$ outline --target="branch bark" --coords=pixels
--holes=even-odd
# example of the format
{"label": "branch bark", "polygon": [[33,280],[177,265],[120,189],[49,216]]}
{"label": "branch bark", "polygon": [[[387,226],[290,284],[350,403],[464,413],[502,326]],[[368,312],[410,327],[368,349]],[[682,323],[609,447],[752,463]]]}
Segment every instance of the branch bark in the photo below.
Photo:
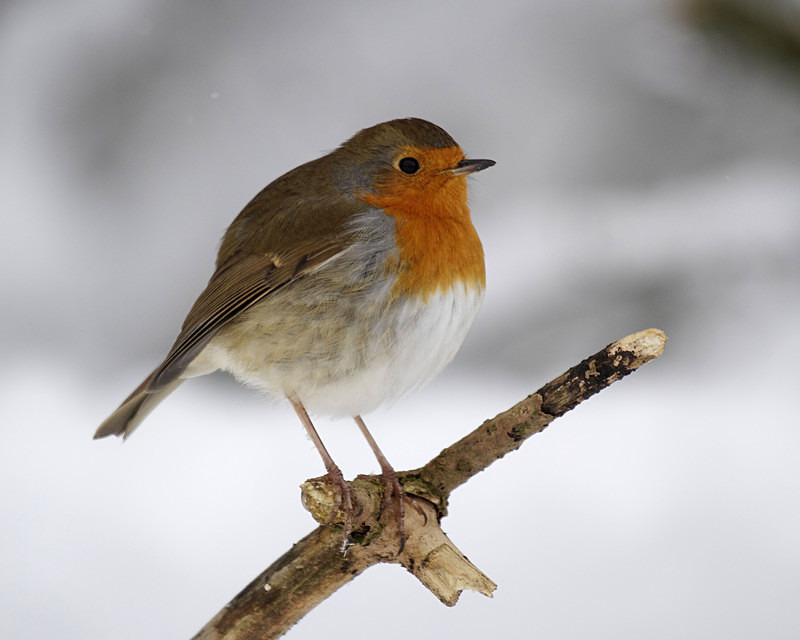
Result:
{"label": "branch bark", "polygon": [[418,469],[398,474],[406,494],[405,545],[402,549],[397,528],[396,505],[392,501],[383,509],[384,482],[377,476],[358,476],[351,484],[360,509],[344,553],[340,514],[333,514],[334,492],[326,477],[310,480],[302,485],[303,504],[320,525],[260,574],[194,636],[194,640],[264,640],[279,637],[316,605],[372,565],[382,562],[402,564],[445,604],[453,607],[463,589],[472,589],[490,597],[497,586],[466,558],[441,530],[439,521],[446,515],[447,501],[452,491],[510,451],[518,449],[526,439],[547,427],[554,419],[662,353],[667,339],[661,330],[651,329],[625,337],[594,354],[506,411],[489,420]]}

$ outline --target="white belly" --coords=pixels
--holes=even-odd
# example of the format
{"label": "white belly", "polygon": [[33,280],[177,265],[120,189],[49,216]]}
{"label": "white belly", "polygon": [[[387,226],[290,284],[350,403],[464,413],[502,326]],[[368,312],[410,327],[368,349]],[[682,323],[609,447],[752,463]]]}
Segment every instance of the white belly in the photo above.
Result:
{"label": "white belly", "polygon": [[417,300],[405,302],[395,317],[385,320],[386,325],[391,325],[396,341],[388,349],[379,342],[367,348],[368,360],[365,366],[352,374],[322,386],[305,385],[302,375],[295,382],[296,393],[310,411],[327,415],[346,416],[366,414],[382,404],[395,400],[407,392],[428,382],[450,363],[461,346],[482,302],[482,291],[468,291],[459,283],[455,289],[435,295],[424,304]]}
{"label": "white belly", "polygon": [[[424,303],[418,299],[395,300],[388,308],[380,299],[390,291],[372,292],[375,297],[374,309],[353,317],[341,310],[342,317],[338,323],[327,317],[308,317],[305,326],[285,326],[271,316],[267,322],[268,309],[261,316],[266,324],[262,333],[254,335],[253,322],[214,338],[201,355],[189,375],[213,369],[227,370],[244,383],[274,396],[296,395],[310,412],[333,416],[351,416],[365,414],[432,379],[454,358],[475,318],[483,297],[483,290],[458,283],[451,290],[434,294]],[[246,333],[248,347],[245,352],[240,348]]]}

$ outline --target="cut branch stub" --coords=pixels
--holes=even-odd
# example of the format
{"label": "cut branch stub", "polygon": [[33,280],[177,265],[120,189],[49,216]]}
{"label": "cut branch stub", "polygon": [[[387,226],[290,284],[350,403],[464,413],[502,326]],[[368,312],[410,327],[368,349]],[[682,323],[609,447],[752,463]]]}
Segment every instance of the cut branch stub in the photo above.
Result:
{"label": "cut branch stub", "polygon": [[[437,508],[427,500],[407,494],[404,523],[405,531],[405,543],[401,552],[396,526],[396,504],[392,503],[382,512],[382,490],[386,488],[379,476],[359,476],[350,484],[359,506],[356,510],[361,514],[354,522],[354,530],[350,537],[352,544],[346,549],[346,555],[367,553],[378,562],[397,563],[403,565],[446,605],[453,606],[464,589],[471,589],[490,597],[497,586],[465,557],[441,529]],[[324,477],[305,482],[301,487],[304,506],[313,505],[312,515],[318,522],[326,523],[330,520],[335,502],[334,490]],[[334,514],[334,522],[340,521],[341,514]],[[374,518],[380,514],[380,522]]]}

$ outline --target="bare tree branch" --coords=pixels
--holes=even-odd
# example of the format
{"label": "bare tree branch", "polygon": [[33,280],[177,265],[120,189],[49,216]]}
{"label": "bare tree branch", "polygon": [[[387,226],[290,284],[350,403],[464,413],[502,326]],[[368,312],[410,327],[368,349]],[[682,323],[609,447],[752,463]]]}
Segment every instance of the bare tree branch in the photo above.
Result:
{"label": "bare tree branch", "polygon": [[525,440],[586,399],[663,353],[666,337],[659,329],[649,329],[619,340],[574,367],[506,411],[489,420],[418,469],[399,474],[406,494],[405,545],[401,552],[397,529],[396,504],[382,510],[384,485],[378,476],[360,476],[350,483],[361,510],[355,520],[347,551],[343,553],[340,514],[332,514],[335,492],[325,477],[307,481],[302,487],[304,505],[321,525],[300,541],[249,584],[195,636],[195,640],[264,640],[279,637],[317,604],[372,565],[382,562],[402,564],[446,605],[454,605],[463,589],[472,589],[490,597],[496,585],[478,569],[450,541],[439,526],[452,491],[510,451],[518,449]]}

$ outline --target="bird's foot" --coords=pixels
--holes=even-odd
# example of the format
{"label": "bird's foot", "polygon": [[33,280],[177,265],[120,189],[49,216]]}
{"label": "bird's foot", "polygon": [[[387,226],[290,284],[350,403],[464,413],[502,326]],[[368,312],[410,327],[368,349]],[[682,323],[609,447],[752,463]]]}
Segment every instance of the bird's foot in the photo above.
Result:
{"label": "bird's foot", "polygon": [[394,495],[397,506],[397,529],[399,540],[398,556],[403,550],[406,542],[405,533],[405,503],[406,495],[401,486],[396,473],[391,467],[384,469],[380,476],[384,484],[385,489],[382,504],[377,519],[380,520],[385,510],[392,500]]}
{"label": "bird's foot", "polygon": [[351,544],[350,540],[354,513],[354,500],[351,488],[349,484],[344,478],[338,466],[328,470],[328,476],[334,488],[334,503],[328,525],[332,524],[341,510],[343,517],[343,539],[341,551],[344,555]]}

